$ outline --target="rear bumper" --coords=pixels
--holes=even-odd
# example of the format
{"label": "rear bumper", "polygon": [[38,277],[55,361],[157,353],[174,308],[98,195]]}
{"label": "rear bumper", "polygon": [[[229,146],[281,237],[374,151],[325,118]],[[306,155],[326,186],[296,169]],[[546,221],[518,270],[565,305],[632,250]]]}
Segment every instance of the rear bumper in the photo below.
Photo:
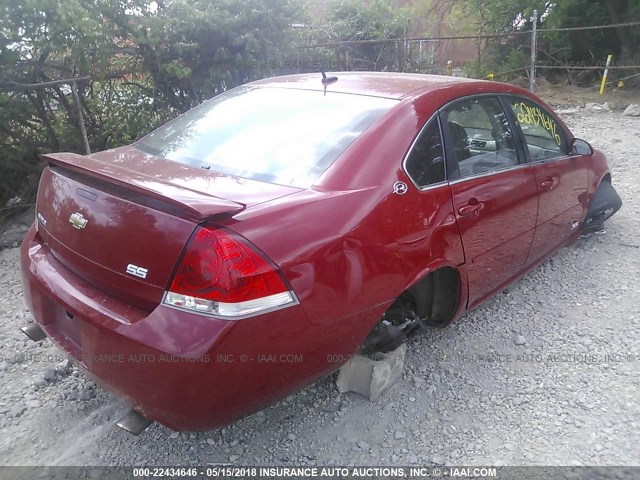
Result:
{"label": "rear bumper", "polygon": [[356,350],[377,318],[378,312],[373,310],[339,322],[334,328],[321,328],[310,323],[299,305],[241,321],[225,321],[181,311],[160,305],[150,312],[138,310],[94,288],[63,267],[42,243],[33,227],[25,237],[21,251],[23,283],[27,303],[36,321],[56,345],[70,355],[86,373],[105,388],[123,397],[141,414],[176,430],[205,430],[220,427],[257,410],[303,387],[319,377],[335,369]]}

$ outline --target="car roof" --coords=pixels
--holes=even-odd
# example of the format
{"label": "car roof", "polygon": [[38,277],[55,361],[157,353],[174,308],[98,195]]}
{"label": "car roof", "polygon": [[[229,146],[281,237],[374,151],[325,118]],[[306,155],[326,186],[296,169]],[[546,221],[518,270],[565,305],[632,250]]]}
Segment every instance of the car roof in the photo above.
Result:
{"label": "car roof", "polygon": [[[427,91],[436,90],[456,84],[485,84],[496,83],[451,76],[387,72],[332,72],[325,74],[329,77],[337,77],[337,81],[327,85],[326,90],[330,92],[346,93],[398,99],[410,96],[414,92],[422,94]],[[322,81],[322,73],[312,73],[289,75],[258,80],[249,84],[253,86],[316,90],[322,91],[325,87]]]}

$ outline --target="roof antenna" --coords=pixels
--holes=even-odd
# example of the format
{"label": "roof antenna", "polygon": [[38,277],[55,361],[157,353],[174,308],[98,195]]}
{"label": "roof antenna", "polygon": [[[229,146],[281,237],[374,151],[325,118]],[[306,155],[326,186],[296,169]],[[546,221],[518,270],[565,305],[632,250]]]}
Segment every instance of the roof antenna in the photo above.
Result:
{"label": "roof antenna", "polygon": [[335,76],[327,77],[327,76],[323,70],[322,75],[322,83],[324,87],[324,94],[326,97],[327,90],[327,86],[338,81],[338,80],[337,76]]}
{"label": "roof antenna", "polygon": [[322,74],[322,84],[326,86],[327,85],[334,83],[338,81],[338,77],[336,76],[327,77],[326,73],[325,72],[321,72]]}

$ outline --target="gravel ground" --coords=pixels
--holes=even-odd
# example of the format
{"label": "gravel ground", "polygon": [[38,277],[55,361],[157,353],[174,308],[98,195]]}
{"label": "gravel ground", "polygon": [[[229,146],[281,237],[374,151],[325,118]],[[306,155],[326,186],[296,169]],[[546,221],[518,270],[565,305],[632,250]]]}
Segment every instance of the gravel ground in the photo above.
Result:
{"label": "gravel ground", "polygon": [[0,250],[0,465],[76,465],[201,464],[214,463],[298,465],[398,464],[521,465],[640,465],[640,315],[637,300],[640,296],[640,218],[640,118],[623,117],[619,112],[587,113],[583,111],[565,116],[577,134],[608,153],[615,185],[624,201],[623,209],[608,222],[608,235],[590,238],[565,249],[503,293],[444,330],[427,331],[410,341],[403,378],[375,403],[353,393],[338,395],[333,375],[271,407],[222,430],[197,434],[177,433],[155,424],[138,438],[125,433],[113,425],[127,407],[80,374],[48,341],[33,344],[17,330],[31,317],[24,306],[19,278],[18,249]]}

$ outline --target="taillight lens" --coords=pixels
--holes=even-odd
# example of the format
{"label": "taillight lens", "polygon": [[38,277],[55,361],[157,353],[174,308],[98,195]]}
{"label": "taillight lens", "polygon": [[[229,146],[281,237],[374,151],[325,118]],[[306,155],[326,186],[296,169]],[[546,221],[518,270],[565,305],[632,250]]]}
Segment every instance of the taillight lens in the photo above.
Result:
{"label": "taillight lens", "polygon": [[265,260],[261,255],[235,236],[223,230],[210,227],[199,227],[190,242],[172,281],[169,291],[165,295],[164,303],[179,308],[232,319],[237,319],[296,303],[295,297],[289,289],[275,267]]}

